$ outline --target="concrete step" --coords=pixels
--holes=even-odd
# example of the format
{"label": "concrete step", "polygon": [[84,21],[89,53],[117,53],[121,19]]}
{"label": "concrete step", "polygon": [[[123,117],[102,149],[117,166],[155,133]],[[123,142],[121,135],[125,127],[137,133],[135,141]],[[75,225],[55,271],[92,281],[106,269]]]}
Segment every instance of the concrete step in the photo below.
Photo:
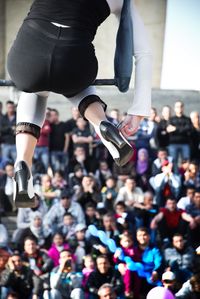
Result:
{"label": "concrete step", "polygon": [[11,241],[12,237],[14,230],[16,230],[17,226],[16,223],[17,217],[15,216],[5,216],[1,217],[1,221],[3,225],[4,224],[8,232],[9,238]]}

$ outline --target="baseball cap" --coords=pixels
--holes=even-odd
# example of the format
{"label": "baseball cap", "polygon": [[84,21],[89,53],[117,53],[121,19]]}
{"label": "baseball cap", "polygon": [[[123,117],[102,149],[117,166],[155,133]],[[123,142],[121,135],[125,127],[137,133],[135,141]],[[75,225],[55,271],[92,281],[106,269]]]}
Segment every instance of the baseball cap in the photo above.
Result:
{"label": "baseball cap", "polygon": [[68,198],[68,199],[71,198],[72,194],[72,192],[70,191],[71,190],[66,188],[62,190],[61,193],[60,197],[61,199]]}
{"label": "baseball cap", "polygon": [[169,271],[167,271],[162,274],[162,279],[163,281],[167,280],[171,281],[175,280],[175,276],[173,272]]}
{"label": "baseball cap", "polygon": [[75,228],[75,232],[81,231],[86,229],[87,228],[85,224],[80,224],[82,223],[78,224],[77,224]]}

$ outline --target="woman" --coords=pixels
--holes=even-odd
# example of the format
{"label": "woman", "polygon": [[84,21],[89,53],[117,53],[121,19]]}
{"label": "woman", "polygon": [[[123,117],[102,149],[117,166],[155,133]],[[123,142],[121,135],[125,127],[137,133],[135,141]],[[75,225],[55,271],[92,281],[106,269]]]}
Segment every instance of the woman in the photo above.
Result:
{"label": "woman", "polygon": [[123,0],[83,0],[79,1],[59,0],[35,0],[32,5],[30,11],[18,33],[17,37],[8,55],[8,71],[17,88],[23,91],[18,104],[17,115],[16,141],[17,155],[15,166],[15,180],[16,194],[14,198],[17,207],[25,207],[33,205],[34,197],[31,170],[32,158],[34,150],[45,116],[47,99],[49,91],[60,93],[67,97],[74,106],[78,106],[81,115],[90,122],[118,165],[123,165],[128,162],[132,154],[132,148],[125,138],[132,134],[136,131],[143,116],[148,116],[150,108],[151,62],[151,55],[142,22],[134,6],[133,0],[130,1],[130,8],[133,27],[133,37],[136,72],[134,101],[120,127],[120,131],[108,121],[105,114],[106,105],[98,96],[95,89],[91,84],[95,81],[98,68],[92,41],[99,25],[112,13],[119,15],[123,4]]}

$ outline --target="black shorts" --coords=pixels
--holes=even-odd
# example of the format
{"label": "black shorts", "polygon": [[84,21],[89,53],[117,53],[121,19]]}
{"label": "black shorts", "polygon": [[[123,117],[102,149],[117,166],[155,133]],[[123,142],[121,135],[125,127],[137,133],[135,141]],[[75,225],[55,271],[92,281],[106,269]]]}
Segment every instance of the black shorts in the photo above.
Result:
{"label": "black shorts", "polygon": [[75,95],[83,90],[93,83],[96,77],[98,69],[98,65],[93,45],[90,37],[87,31],[71,28],[58,27],[46,21],[40,20],[25,20],[19,31],[12,47],[8,55],[8,60],[7,67],[11,78],[19,90],[28,92],[51,91],[70,97]]}

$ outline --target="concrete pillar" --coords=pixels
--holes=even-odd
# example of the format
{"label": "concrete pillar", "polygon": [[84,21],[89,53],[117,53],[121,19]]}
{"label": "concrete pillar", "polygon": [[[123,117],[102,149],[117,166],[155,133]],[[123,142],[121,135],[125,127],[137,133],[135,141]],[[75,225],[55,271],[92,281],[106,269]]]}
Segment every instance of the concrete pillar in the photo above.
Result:
{"label": "concrete pillar", "polygon": [[0,0],[0,78],[4,78],[5,74],[4,64],[5,64],[5,31],[5,0]]}

